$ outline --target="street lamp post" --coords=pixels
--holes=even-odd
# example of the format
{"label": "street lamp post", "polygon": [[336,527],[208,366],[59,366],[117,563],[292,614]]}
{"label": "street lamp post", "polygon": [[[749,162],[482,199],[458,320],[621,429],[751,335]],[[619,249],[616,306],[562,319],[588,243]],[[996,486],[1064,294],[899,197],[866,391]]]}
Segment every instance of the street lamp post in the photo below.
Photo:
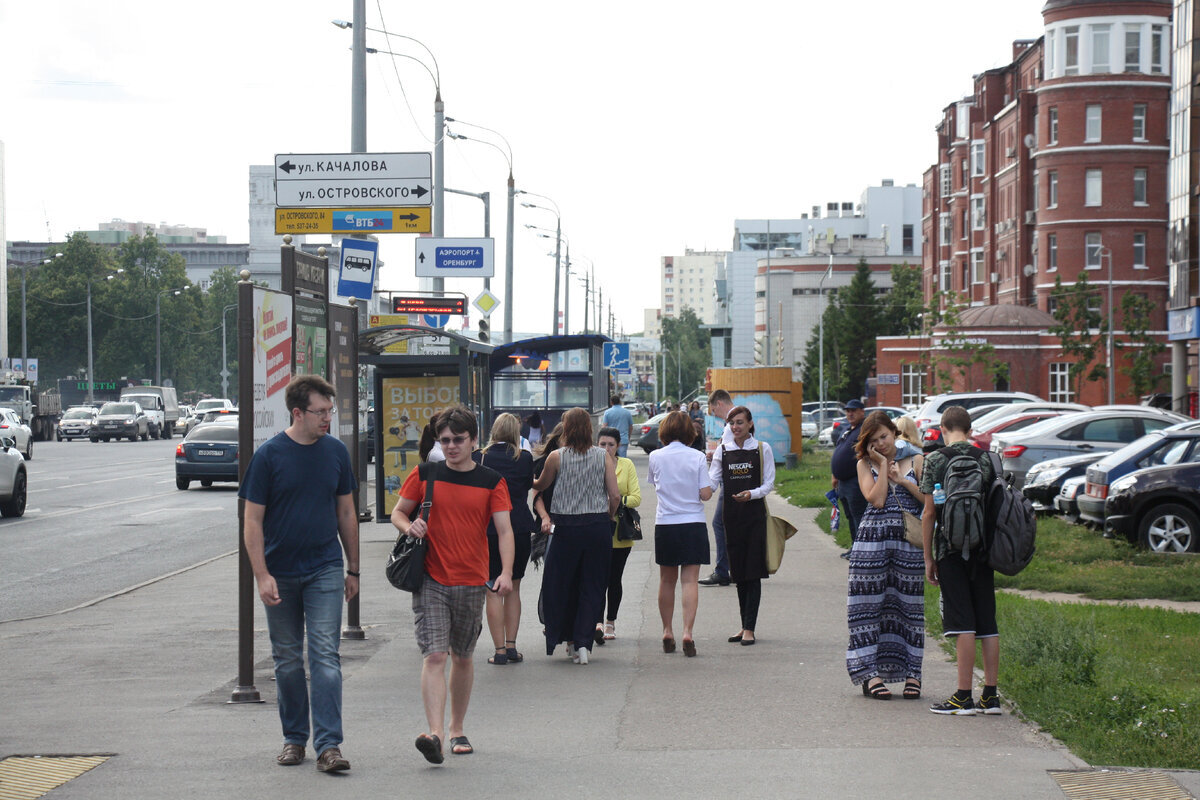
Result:
{"label": "street lamp post", "polygon": [[520,193],[534,197],[538,197],[550,203],[553,208],[549,208],[535,203],[522,203],[523,207],[538,209],[554,213],[556,217],[556,243],[554,289],[553,316],[550,332],[552,336],[557,334],[560,307],[559,303],[561,289],[560,285],[561,253],[562,234],[561,229],[561,211],[553,199],[544,195],[522,190]]}
{"label": "street lamp post", "polygon": [[58,252],[52,256],[27,262],[22,262],[14,265],[21,267],[21,325],[22,345],[21,349],[22,363],[22,369],[28,374],[27,337],[27,315],[26,292],[26,280],[27,272],[30,267],[50,263],[55,259],[63,257],[64,253]]}
{"label": "street lamp post", "polygon": [[238,304],[234,303],[224,307],[222,314],[222,366],[221,373],[222,397],[229,398],[228,385],[228,378],[230,374],[227,368],[226,327],[226,314],[228,310],[238,308]]}
{"label": "street lamp post", "polygon": [[[491,238],[490,225],[490,192],[476,193],[447,187],[444,191],[456,194],[467,196],[474,197],[482,201],[484,210],[484,219],[483,234],[484,238]],[[483,284],[485,289],[490,289],[490,278],[484,277]]]}
{"label": "street lamp post", "polygon": [[156,296],[156,361],[155,386],[162,386],[161,371],[161,309],[160,305],[161,297],[165,295],[177,296],[183,292],[185,287],[181,288],[159,292]]}
{"label": "street lamp post", "polygon": [[[87,395],[88,405],[94,404],[94,356],[93,333],[92,302],[92,277],[89,276],[87,282],[87,343],[88,351],[87,378],[88,386]],[[115,274],[107,275],[104,280],[111,280],[118,274],[124,273],[124,269],[117,269]]]}
{"label": "street lamp post", "polygon": [[1109,405],[1115,404],[1114,373],[1114,348],[1113,327],[1114,323],[1113,292],[1112,251],[1107,247],[1101,246],[1098,251],[1099,257],[1108,261],[1107,278],[1108,283],[1107,292],[1107,331],[1106,354],[1107,401]]}
{"label": "street lamp post", "polygon": [[820,279],[818,285],[818,292],[820,300],[819,309],[819,412],[824,414],[825,387],[823,332],[824,328],[823,321],[825,306],[825,296],[823,290],[824,281],[831,276],[833,265],[833,251],[831,242],[829,257],[829,264],[827,269]]}

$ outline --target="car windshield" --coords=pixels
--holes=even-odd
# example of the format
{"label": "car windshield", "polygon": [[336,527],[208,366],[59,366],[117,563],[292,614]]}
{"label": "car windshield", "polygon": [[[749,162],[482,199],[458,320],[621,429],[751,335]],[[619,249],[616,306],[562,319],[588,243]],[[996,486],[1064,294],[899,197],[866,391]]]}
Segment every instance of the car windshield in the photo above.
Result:
{"label": "car windshield", "polygon": [[18,400],[24,400],[25,396],[24,387],[10,386],[0,386],[0,402],[4,402]]}
{"label": "car windshield", "polygon": [[95,413],[87,409],[69,409],[63,416],[63,420],[78,419],[91,419]]}
{"label": "car windshield", "polygon": [[132,403],[121,403],[111,402],[103,405],[100,411],[101,415],[131,415],[135,413],[135,405]]}
{"label": "car windshield", "polygon": [[197,413],[213,409],[225,408],[226,404],[224,400],[220,399],[214,399],[210,400],[203,400],[197,403],[195,410]]}
{"label": "car windshield", "polygon": [[224,423],[218,424],[211,424],[198,426],[186,436],[186,441],[193,442],[198,440],[202,441],[225,442],[238,442],[238,426]]}

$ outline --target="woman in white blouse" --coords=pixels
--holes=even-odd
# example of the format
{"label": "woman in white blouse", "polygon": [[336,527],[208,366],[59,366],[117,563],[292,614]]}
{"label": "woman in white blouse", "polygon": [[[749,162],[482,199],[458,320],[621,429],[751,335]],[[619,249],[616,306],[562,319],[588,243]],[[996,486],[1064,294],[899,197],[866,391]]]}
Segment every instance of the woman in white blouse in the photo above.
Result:
{"label": "woman in white blouse", "polygon": [[723,492],[723,518],[730,565],[730,579],[736,583],[742,628],[727,641],[745,646],[755,645],[755,629],[761,597],[761,580],[769,577],[766,562],[766,532],[767,512],[765,498],[773,489],[775,477],[774,457],[769,444],[755,440],[752,414],[746,406],[737,406],[730,411],[726,418],[733,442],[722,442],[714,452],[709,471],[709,477],[713,485]]}
{"label": "woman in white blouse", "polygon": [[694,434],[692,423],[686,412],[674,411],[660,422],[658,435],[663,447],[652,452],[649,458],[649,481],[656,489],[655,561],[660,567],[659,608],[663,626],[663,651],[670,654],[677,648],[672,627],[676,581],[682,584],[683,630],[681,640],[683,652],[690,657],[696,654],[693,630],[698,604],[698,585],[700,565],[709,563],[708,535],[703,503],[712,496],[705,454],[690,447]]}

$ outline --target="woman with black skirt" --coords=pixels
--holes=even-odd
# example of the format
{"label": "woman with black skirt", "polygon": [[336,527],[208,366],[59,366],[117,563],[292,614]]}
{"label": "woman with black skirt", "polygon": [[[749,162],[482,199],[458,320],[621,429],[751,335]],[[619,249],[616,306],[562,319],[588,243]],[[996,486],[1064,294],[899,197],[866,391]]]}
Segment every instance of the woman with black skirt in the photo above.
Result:
{"label": "woman with black skirt", "polygon": [[773,489],[775,477],[773,453],[769,445],[753,438],[754,427],[750,410],[744,406],[737,406],[730,411],[726,419],[734,441],[719,446],[714,452],[709,471],[710,480],[723,491],[723,516],[730,567],[730,578],[736,583],[741,620],[741,630],[729,638],[729,642],[749,646],[756,644],[755,629],[761,597],[761,581],[768,577],[766,551],[766,532],[767,512],[765,498]]}

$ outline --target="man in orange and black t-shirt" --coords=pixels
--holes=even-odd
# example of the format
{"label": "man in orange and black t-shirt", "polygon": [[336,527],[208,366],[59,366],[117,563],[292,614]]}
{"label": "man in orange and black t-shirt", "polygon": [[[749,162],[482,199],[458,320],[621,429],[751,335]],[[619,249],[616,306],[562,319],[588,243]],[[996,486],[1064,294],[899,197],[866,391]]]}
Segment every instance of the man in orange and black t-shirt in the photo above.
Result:
{"label": "man in orange and black t-shirt", "polygon": [[[400,488],[400,499],[391,516],[392,523],[403,533],[429,540],[425,560],[426,576],[421,589],[412,594],[416,639],[423,655],[422,690],[429,731],[417,737],[416,748],[432,763],[442,763],[447,689],[445,662],[450,655],[450,745],[452,754],[470,754],[474,749],[462,731],[473,682],[472,654],[481,630],[485,591],[489,588],[503,596],[511,591],[514,542],[509,515],[511,504],[505,480],[495,471],[474,462],[471,457],[479,433],[475,414],[461,405],[442,411],[434,420],[434,431],[447,459],[442,463],[430,463],[426,468],[435,483],[428,521],[408,518],[425,499],[426,484],[415,467]],[[503,571],[488,588],[489,559],[487,535],[488,523],[494,521]]]}

